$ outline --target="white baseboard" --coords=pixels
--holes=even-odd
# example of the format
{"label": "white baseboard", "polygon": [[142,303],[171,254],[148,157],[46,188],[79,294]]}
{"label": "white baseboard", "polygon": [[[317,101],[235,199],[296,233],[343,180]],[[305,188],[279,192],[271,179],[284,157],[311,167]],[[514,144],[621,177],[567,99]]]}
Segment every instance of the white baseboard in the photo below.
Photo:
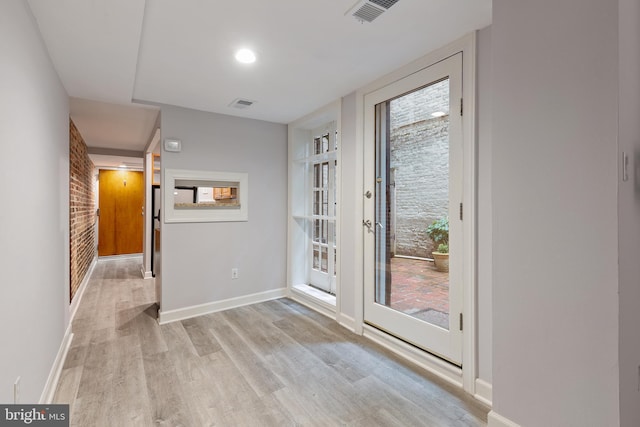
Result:
{"label": "white baseboard", "polygon": [[141,272],[143,279],[150,279],[154,278],[153,275],[152,271],[146,271],[144,270],[144,266],[141,266]]}
{"label": "white baseboard", "polygon": [[355,333],[355,327],[356,323],[355,319],[342,313],[341,312],[338,316],[338,323],[350,331]]}
{"label": "white baseboard", "polygon": [[491,407],[492,405],[492,384],[480,379],[475,379],[475,392],[474,397],[481,402]]}
{"label": "white baseboard", "polygon": [[487,427],[520,427],[518,424],[498,414],[494,411],[490,411],[488,415],[488,422]]}
{"label": "white baseboard", "polygon": [[446,381],[458,387],[463,388],[462,370],[461,369],[442,360],[430,354],[404,342],[388,334],[368,325],[364,325],[364,336],[413,363],[419,366]]}
{"label": "white baseboard", "polygon": [[97,256],[94,256],[93,260],[83,279],[83,280],[69,306],[70,319],[69,324],[72,323],[85,290],[90,280],[92,274],[97,263]]}
{"label": "white baseboard", "polygon": [[48,404],[52,403],[61,373],[73,338],[73,334],[71,331],[71,323],[69,323],[57,354],[49,374],[39,401],[40,404]]}
{"label": "white baseboard", "polygon": [[165,324],[211,313],[248,305],[267,301],[284,297],[287,295],[287,288],[281,288],[279,289],[218,301],[167,311],[160,310],[158,320],[159,324]]}

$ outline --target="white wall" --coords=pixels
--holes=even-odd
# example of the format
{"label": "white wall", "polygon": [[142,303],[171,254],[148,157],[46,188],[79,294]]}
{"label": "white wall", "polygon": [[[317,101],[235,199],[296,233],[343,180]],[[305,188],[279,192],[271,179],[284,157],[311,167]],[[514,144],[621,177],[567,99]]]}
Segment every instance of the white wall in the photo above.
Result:
{"label": "white wall", "polygon": [[353,319],[357,316],[356,309],[356,301],[361,301],[362,297],[356,298],[355,293],[362,288],[355,285],[357,280],[361,280],[362,260],[356,259],[358,239],[362,238],[361,230],[362,212],[361,196],[362,190],[361,178],[356,176],[358,162],[362,162],[361,158],[356,155],[356,93],[353,92],[342,99],[341,120],[341,160],[342,164],[341,173],[340,203],[341,225],[340,245],[339,254],[341,310],[343,314]]}
{"label": "white wall", "polygon": [[0,135],[2,150],[0,157],[0,198],[3,202],[0,214],[0,334],[2,341],[0,353],[0,402],[13,403],[13,382],[21,376],[21,403],[37,403],[41,394],[64,335],[67,322],[69,299],[69,190],[69,132],[68,97],[52,65],[26,2],[21,0],[5,0],[0,3],[0,51],[3,55],[0,70]]}
{"label": "white wall", "polygon": [[639,388],[640,350],[640,263],[638,259],[640,252],[640,3],[636,0],[619,0],[619,74],[620,84],[619,159],[624,151],[630,155],[629,172],[629,181],[621,183],[619,189],[620,307],[620,333],[619,337],[620,365],[620,407],[621,427],[640,427],[640,392]]}
{"label": "white wall", "polygon": [[[286,287],[287,185],[287,126],[283,125],[163,105],[161,131],[164,138],[176,138],[182,140],[182,153],[162,152],[162,169],[180,169],[233,172],[247,172],[249,181],[249,222],[185,223],[162,224],[161,238],[162,244],[162,311],[168,311]],[[239,268],[239,279],[231,280],[231,268]]]}
{"label": "white wall", "polygon": [[618,422],[618,281],[617,173],[618,13],[615,3],[603,0],[542,0],[534,2],[493,1],[492,47],[493,63],[492,195],[493,199],[493,410],[522,426],[617,426]]}
{"label": "white wall", "polygon": [[478,32],[477,41],[477,146],[477,279],[477,324],[478,378],[490,384],[492,380],[492,323],[492,238],[492,169],[491,165],[492,151],[492,138],[491,134],[492,120],[492,114],[491,81],[492,77],[491,60],[491,28],[488,27]]}

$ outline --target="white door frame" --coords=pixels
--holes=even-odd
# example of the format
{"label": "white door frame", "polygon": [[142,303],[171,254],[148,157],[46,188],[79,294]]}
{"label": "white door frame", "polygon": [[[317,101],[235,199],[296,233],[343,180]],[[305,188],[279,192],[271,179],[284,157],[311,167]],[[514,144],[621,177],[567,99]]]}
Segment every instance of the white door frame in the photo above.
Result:
{"label": "white door frame", "polygon": [[[356,92],[356,157],[361,160],[357,163],[355,192],[356,208],[360,215],[356,215],[353,225],[357,229],[357,238],[355,259],[360,260],[355,272],[355,319],[354,332],[370,337],[450,382],[460,386],[470,394],[475,394],[475,389],[477,350],[476,311],[475,307],[477,283],[476,276],[476,169],[477,148],[475,123],[476,65],[476,34],[474,32],[413,62],[379,79]],[[464,114],[462,120],[462,129],[464,149],[463,162],[464,166],[463,191],[464,216],[463,227],[464,243],[463,254],[465,268],[462,275],[463,299],[464,333],[462,348],[462,369],[452,368],[439,359],[424,352],[417,352],[401,341],[376,332],[370,327],[364,325],[364,228],[361,223],[364,218],[364,100],[365,95],[428,67],[459,52],[463,53],[463,63],[462,78],[463,84]]]}

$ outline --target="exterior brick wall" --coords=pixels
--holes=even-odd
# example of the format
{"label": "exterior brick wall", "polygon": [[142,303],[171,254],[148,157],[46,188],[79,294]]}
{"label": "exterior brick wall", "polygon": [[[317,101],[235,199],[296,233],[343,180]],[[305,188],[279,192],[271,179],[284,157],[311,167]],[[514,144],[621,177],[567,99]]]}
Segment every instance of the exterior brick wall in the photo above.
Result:
{"label": "exterior brick wall", "polygon": [[[391,121],[390,137],[391,145],[391,154],[390,165],[395,176],[395,221],[396,255],[414,256],[432,258],[431,252],[435,250],[432,242],[426,234],[426,228],[435,220],[448,215],[449,143],[448,139],[449,127],[449,97],[448,82],[441,82],[391,101],[390,117]],[[447,114],[436,119],[431,114],[436,111],[441,111]]]}
{"label": "exterior brick wall", "polygon": [[95,226],[96,222],[95,207],[94,176],[94,166],[87,152],[87,147],[81,135],[72,120],[70,119],[70,245],[70,291],[72,300],[89,269],[96,253],[95,238]]}

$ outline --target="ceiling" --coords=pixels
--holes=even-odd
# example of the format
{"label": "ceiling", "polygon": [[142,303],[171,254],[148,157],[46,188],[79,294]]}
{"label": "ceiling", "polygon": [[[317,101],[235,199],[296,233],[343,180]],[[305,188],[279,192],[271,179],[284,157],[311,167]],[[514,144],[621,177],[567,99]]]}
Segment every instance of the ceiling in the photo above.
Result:
{"label": "ceiling", "polygon": [[[361,23],[346,12],[353,6],[355,0],[237,0],[233,1],[205,0],[162,1],[158,0],[28,0],[58,74],[71,99],[69,113],[89,146],[142,151],[154,132],[158,109],[148,105],[166,104],[281,123],[289,123],[469,32],[489,25],[491,18],[491,0],[401,0],[371,23]],[[257,61],[249,65],[236,63],[233,53],[243,46],[256,51]],[[256,102],[248,109],[238,109],[228,105],[238,97]]]}

